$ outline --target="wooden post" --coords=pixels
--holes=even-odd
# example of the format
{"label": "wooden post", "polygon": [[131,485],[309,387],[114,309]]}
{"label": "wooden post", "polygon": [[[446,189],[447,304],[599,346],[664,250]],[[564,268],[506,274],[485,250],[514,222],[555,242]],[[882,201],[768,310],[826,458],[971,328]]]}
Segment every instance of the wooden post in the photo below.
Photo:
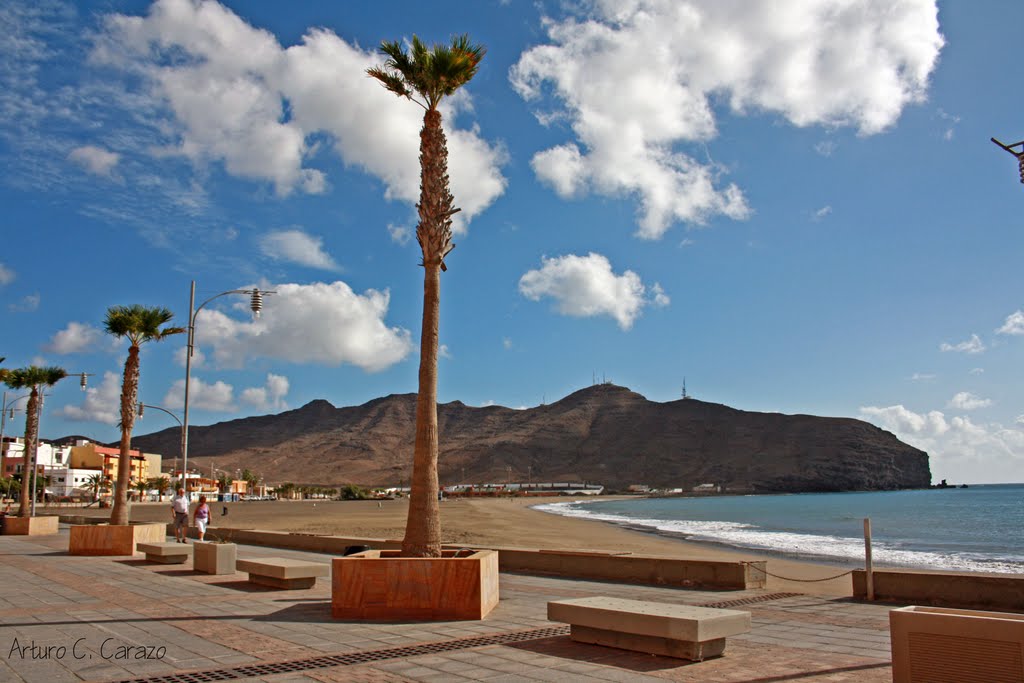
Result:
{"label": "wooden post", "polygon": [[871,523],[870,518],[864,518],[865,557],[866,591],[867,600],[874,601],[873,573],[871,538]]}

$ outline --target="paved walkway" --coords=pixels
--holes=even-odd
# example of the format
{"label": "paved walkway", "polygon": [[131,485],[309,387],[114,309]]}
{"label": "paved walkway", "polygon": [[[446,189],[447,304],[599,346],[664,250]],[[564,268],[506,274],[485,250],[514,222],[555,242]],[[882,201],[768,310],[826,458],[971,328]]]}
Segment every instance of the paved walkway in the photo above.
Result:
{"label": "paved walkway", "polygon": [[[0,682],[61,683],[65,681],[145,681],[153,683],[205,683],[209,681],[265,681],[269,683],[391,681],[634,681],[879,682],[891,680],[887,606],[810,596],[752,591],[709,592],[502,573],[500,603],[487,619],[478,622],[378,623],[336,621],[330,615],[330,581],[323,578],[310,590],[282,591],[251,586],[244,575],[210,576],[193,572],[190,565],[152,565],[138,558],[69,557],[66,528],[49,537],[0,537]],[[753,613],[753,631],[729,639],[725,656],[698,663],[576,643],[568,639],[566,626],[546,621],[547,601],[589,595],[605,595],[682,604],[734,607]],[[330,556],[240,545],[239,557],[286,556],[329,562]]]}

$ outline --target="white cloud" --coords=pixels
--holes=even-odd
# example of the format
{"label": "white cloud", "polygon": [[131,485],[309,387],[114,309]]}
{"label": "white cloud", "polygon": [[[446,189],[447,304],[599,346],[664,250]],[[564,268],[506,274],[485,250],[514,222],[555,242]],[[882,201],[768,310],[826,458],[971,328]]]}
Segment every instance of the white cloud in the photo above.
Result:
{"label": "white cloud", "polygon": [[820,155],[826,157],[830,157],[838,147],[838,144],[831,140],[824,140],[814,145],[814,150]]}
{"label": "white cloud", "polygon": [[113,169],[121,158],[119,154],[91,145],[74,148],[68,155],[68,159],[90,172],[99,176],[110,176]]}
{"label": "white cloud", "polygon": [[400,245],[404,245],[408,243],[412,236],[412,232],[411,228],[389,224],[388,223],[387,230],[393,242]]}
{"label": "white cloud", "polygon": [[670,298],[664,291],[664,290],[660,284],[656,282],[651,287],[651,295],[650,303],[657,307],[663,307],[668,306],[671,302]]}
{"label": "white cloud", "polygon": [[718,214],[741,220],[751,212],[739,187],[719,183],[720,167],[680,151],[680,144],[699,145],[717,137],[716,110],[726,104],[735,115],[762,111],[779,114],[796,126],[854,126],[863,136],[878,133],[893,125],[906,105],[924,101],[929,79],[943,44],[934,0],[905,0],[901,2],[841,3],[806,0],[783,3],[769,1],[595,0],[582,6],[584,14],[546,22],[548,42],[525,51],[509,75],[514,88],[524,99],[538,101],[549,92],[552,110],[539,113],[541,123],[568,120],[575,139],[538,152],[531,163],[536,174],[564,198],[593,194],[636,197],[639,207],[639,237],[659,239],[673,222],[701,223]]}
{"label": "white cloud", "polygon": [[[200,409],[218,412],[233,412],[237,410],[233,398],[233,386],[219,380],[210,385],[196,376],[191,376],[189,383],[189,403],[190,409]],[[163,398],[162,404],[172,409],[181,409],[184,404],[184,394],[185,380],[181,379],[174,382]]]}
{"label": "white cloud", "polygon": [[970,339],[956,344],[942,343],[939,348],[943,352],[960,352],[975,355],[983,352],[987,349],[984,344],[977,334],[972,334]]}
{"label": "white cloud", "polygon": [[502,345],[505,350],[508,350],[512,348],[513,344],[512,340],[508,337],[504,337],[502,340]]}
{"label": "white cloud", "polygon": [[969,374],[974,375],[979,375],[984,373],[985,372],[984,368],[978,367],[977,367],[970,369]]}
{"label": "white cloud", "polygon": [[[194,347],[191,362],[191,368],[195,368],[202,367],[205,363],[206,357],[198,347]],[[175,363],[184,368],[186,364],[187,345],[177,349],[174,353],[174,357]]]}
{"label": "white cloud", "polygon": [[[232,176],[271,182],[281,197],[296,191],[323,193],[327,182],[322,172],[308,165],[318,151],[307,143],[310,136],[325,133],[333,137],[334,149],[346,164],[359,167],[384,181],[387,197],[414,203],[419,197],[418,145],[423,111],[410,101],[394,96],[365,74],[365,69],[383,62],[376,49],[365,51],[323,28],[310,28],[299,43],[284,49],[270,32],[252,26],[218,3],[183,0],[157,0],[145,16],[110,15],[91,58],[141,77],[169,105],[169,128],[177,135],[177,143],[168,151],[186,157],[198,165],[218,160]],[[469,95],[460,91],[442,106],[449,146],[449,172],[453,195],[462,212],[456,215],[453,230],[459,231],[504,192],[506,181],[499,170],[506,157],[504,150],[481,139],[478,128],[456,129],[451,126],[457,112],[471,112]],[[162,59],[172,53],[177,59]]]}
{"label": "white cloud", "polygon": [[1024,415],[1020,415],[1015,418],[1015,423],[1020,425],[1024,425]]}
{"label": "white cloud", "polygon": [[[413,348],[410,331],[400,328],[387,326],[384,321],[391,294],[370,289],[361,295],[356,293],[343,281],[331,283],[316,283],[308,285],[284,284],[272,287],[278,294],[265,296],[262,316],[255,320],[237,320],[217,310],[205,309],[199,314],[196,326],[196,344],[213,346],[215,360],[224,367],[240,367],[250,357],[267,357],[302,363],[334,365],[350,363],[370,372],[382,370],[404,359]],[[239,303],[240,308],[247,308],[245,303]]]}
{"label": "white cloud", "polygon": [[652,287],[653,301],[645,298],[646,289],[638,275],[628,270],[621,275],[614,274],[609,260],[602,255],[591,252],[586,256],[569,255],[542,259],[542,268],[526,272],[519,280],[519,291],[534,302],[545,296],[555,299],[558,312],[571,316],[584,317],[607,315],[615,319],[622,330],[629,330],[644,306],[651,303],[660,306],[667,305],[669,300],[657,282]]}
{"label": "white cloud", "polygon": [[339,270],[338,266],[330,256],[322,250],[323,238],[315,237],[297,229],[268,232],[259,241],[259,246],[263,254],[274,259],[290,262],[305,266],[327,270]]}
{"label": "white cloud", "polygon": [[289,379],[285,376],[268,373],[265,386],[248,388],[241,393],[240,401],[260,410],[282,410],[287,408],[284,398],[288,393],[290,386]]}
{"label": "white cloud", "polygon": [[928,452],[931,457],[931,471],[935,479],[947,478],[953,481],[984,482],[1020,481],[1024,471],[1024,431],[1004,427],[998,423],[976,424],[967,417],[948,418],[939,410],[920,415],[900,405],[886,407],[864,407],[860,409],[861,417],[893,432],[903,441]]}
{"label": "white cloud", "polygon": [[84,402],[80,405],[66,405],[59,411],[60,415],[72,421],[93,422],[98,422],[110,425],[117,425],[120,421],[121,376],[117,373],[108,371],[103,374],[103,379],[98,387],[90,387],[86,389]]}
{"label": "white cloud", "polygon": [[453,357],[447,345],[445,344],[440,344],[438,350],[438,357],[446,359],[451,360]]}
{"label": "white cloud", "polygon": [[13,281],[16,277],[15,271],[12,270],[0,262],[0,286],[6,285]]}
{"label": "white cloud", "polygon": [[915,373],[909,378],[913,381],[928,381],[936,378],[936,374],[924,373]]}
{"label": "white cloud", "polygon": [[942,134],[942,138],[947,141],[952,140],[955,134],[955,126],[960,123],[961,119],[959,116],[952,115],[940,108],[937,111],[937,115],[943,123],[944,130]]}
{"label": "white cloud", "polygon": [[991,406],[993,401],[989,399],[983,399],[969,392],[959,392],[948,402],[948,407],[961,410],[974,410]]}
{"label": "white cloud", "polygon": [[8,310],[12,312],[33,312],[38,309],[41,301],[41,297],[39,293],[34,293],[23,297],[19,302],[8,304]]}
{"label": "white cloud", "polygon": [[815,211],[812,215],[812,221],[816,222],[820,221],[832,213],[832,207],[829,205],[827,205]]}
{"label": "white cloud", "polygon": [[69,322],[66,328],[57,332],[43,350],[62,355],[90,351],[95,349],[104,336],[103,331],[87,324],[75,322]]}
{"label": "white cloud", "polygon": [[1008,316],[1001,327],[996,330],[998,334],[1019,335],[1024,335],[1024,311],[1018,310]]}

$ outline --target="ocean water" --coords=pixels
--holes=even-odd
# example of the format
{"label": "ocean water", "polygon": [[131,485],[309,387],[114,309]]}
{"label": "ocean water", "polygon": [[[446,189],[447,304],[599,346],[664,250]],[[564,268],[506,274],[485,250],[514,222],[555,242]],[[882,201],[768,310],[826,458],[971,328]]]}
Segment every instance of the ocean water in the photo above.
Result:
{"label": "ocean water", "polygon": [[536,506],[540,510],[555,514],[599,520],[695,541],[728,545],[770,554],[852,567],[864,565],[863,518],[871,518],[874,565],[980,572],[1024,573],[1024,484],[974,485],[967,489],[944,489],[883,492],[734,496],[691,498],[645,498],[625,500],[554,503]]}

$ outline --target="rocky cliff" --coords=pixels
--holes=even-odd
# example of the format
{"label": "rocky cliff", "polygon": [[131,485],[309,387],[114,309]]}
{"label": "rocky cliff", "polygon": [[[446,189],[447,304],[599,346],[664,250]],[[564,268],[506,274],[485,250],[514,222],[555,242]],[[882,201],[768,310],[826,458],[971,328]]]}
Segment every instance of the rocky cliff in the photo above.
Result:
{"label": "rocky cliff", "polygon": [[[869,423],[853,419],[749,412],[687,398],[659,404],[623,387],[605,384],[582,389],[555,403],[521,411],[498,406],[475,408],[456,402],[438,405],[442,484],[493,481],[590,481],[618,489],[634,483],[685,489],[707,482],[740,491],[785,492],[872,490],[924,487],[930,484],[928,455]],[[271,483],[396,485],[409,483],[415,418],[415,394],[379,398],[360,406],[337,408],[322,399],[282,414],[247,418],[190,429],[190,466],[228,470],[251,468]],[[171,463],[180,446],[180,430],[170,429],[133,438],[133,447],[163,454],[165,463]]]}

